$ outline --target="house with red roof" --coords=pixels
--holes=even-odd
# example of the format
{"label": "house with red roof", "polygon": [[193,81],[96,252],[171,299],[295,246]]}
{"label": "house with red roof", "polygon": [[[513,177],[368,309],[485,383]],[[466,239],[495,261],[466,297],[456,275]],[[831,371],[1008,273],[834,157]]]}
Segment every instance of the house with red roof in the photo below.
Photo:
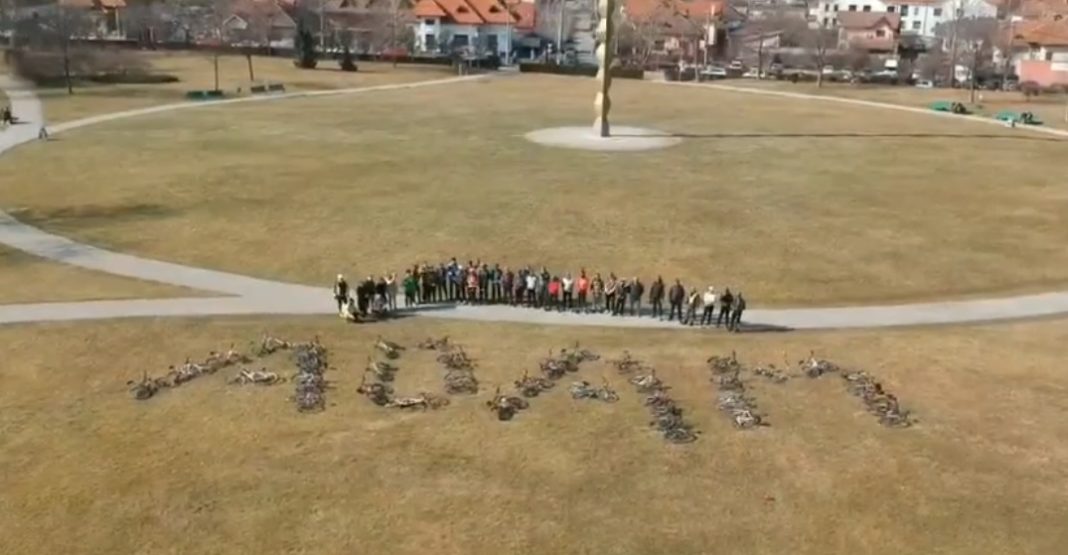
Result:
{"label": "house with red roof", "polygon": [[1016,60],[1016,71],[1020,81],[1033,81],[1042,86],[1061,85],[1068,86],[1068,14],[1054,13],[1016,22],[1011,27],[1014,45],[1024,45],[1026,49]]}
{"label": "house with red roof", "polygon": [[532,3],[504,0],[418,0],[412,10],[415,21],[413,28],[415,33],[417,50],[428,53],[441,53],[459,51],[477,55],[495,54],[506,59],[515,48],[515,35],[533,30],[537,13]]}
{"label": "house with red roof", "polygon": [[652,40],[650,52],[660,57],[666,56],[699,61],[699,54],[726,46],[726,27],[729,7],[726,0],[621,0],[621,24],[629,26],[636,34]]}
{"label": "house with red roof", "polygon": [[838,49],[856,48],[872,52],[895,52],[901,26],[901,16],[896,13],[853,11],[839,11],[837,15],[839,32],[838,41]]}
{"label": "house with red roof", "polygon": [[64,8],[81,10],[85,11],[92,28],[91,35],[95,38],[120,38],[124,36],[123,13],[127,6],[125,0],[58,0],[57,5]]}

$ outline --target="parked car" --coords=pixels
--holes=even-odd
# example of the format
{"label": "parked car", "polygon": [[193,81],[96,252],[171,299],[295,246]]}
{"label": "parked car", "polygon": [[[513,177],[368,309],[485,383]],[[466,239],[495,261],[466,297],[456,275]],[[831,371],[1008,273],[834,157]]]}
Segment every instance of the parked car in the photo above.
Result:
{"label": "parked car", "polygon": [[934,88],[934,82],[931,80],[918,80],[915,86],[918,88],[922,88],[927,89]]}
{"label": "parked car", "polygon": [[767,77],[767,73],[759,72],[757,68],[753,67],[745,71],[742,75],[743,78],[758,78]]}
{"label": "parked car", "polygon": [[739,60],[733,60],[729,65],[727,69],[741,72],[745,70],[743,63]]}
{"label": "parked car", "polygon": [[727,77],[728,73],[725,68],[718,66],[711,66],[711,65],[703,68],[700,73],[703,78],[714,79],[722,79]]}

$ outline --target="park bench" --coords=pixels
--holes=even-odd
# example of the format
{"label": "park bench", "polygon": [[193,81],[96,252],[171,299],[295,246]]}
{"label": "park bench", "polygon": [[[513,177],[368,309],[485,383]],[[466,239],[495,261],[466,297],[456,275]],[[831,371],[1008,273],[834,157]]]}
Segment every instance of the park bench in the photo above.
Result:
{"label": "park bench", "polygon": [[219,90],[195,90],[186,92],[186,98],[190,100],[211,100],[220,99],[224,97],[223,91]]}
{"label": "park bench", "polygon": [[265,83],[261,84],[253,85],[250,88],[250,94],[266,94],[278,92],[283,94],[285,91],[285,86],[281,83]]}
{"label": "park bench", "polygon": [[1035,117],[1033,113],[1027,112],[1018,113],[1010,110],[1006,110],[996,113],[995,119],[1006,122],[1011,122],[1020,123],[1028,125],[1043,125],[1042,121]]}

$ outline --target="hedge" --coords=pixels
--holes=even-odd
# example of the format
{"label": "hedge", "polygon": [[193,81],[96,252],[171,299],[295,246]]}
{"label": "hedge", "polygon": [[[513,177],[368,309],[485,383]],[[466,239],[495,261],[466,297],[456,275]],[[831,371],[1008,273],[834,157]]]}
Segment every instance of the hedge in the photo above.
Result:
{"label": "hedge", "polygon": [[[592,77],[596,76],[598,70],[597,66],[591,65],[565,65],[538,63],[520,63],[519,68],[520,72],[527,73],[544,73],[560,75],[583,76]],[[616,78],[633,79],[642,79],[644,75],[644,71],[639,68],[620,67],[612,67],[611,75]]]}

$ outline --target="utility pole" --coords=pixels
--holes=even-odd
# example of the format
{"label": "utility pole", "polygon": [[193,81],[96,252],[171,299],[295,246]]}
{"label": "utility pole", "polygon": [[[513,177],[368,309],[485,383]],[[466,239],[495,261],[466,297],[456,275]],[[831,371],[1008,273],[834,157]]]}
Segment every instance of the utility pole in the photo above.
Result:
{"label": "utility pole", "polygon": [[556,0],[559,5],[558,16],[556,50],[556,61],[557,65],[561,65],[563,60],[563,55],[562,46],[564,26],[565,2],[564,0]]}
{"label": "utility pole", "polygon": [[319,21],[320,25],[319,40],[319,48],[321,54],[325,52],[325,0],[320,0],[319,5]]}
{"label": "utility pole", "polygon": [[9,45],[10,50],[13,52],[17,49],[16,37],[17,31],[17,24],[19,19],[18,8],[18,0],[12,0],[12,7],[11,30]]}
{"label": "utility pole", "polygon": [[953,29],[951,39],[950,77],[949,83],[950,82],[951,89],[956,82],[956,74],[957,44],[958,30],[962,15],[963,9],[959,3],[958,3],[954,9],[954,16]]}

